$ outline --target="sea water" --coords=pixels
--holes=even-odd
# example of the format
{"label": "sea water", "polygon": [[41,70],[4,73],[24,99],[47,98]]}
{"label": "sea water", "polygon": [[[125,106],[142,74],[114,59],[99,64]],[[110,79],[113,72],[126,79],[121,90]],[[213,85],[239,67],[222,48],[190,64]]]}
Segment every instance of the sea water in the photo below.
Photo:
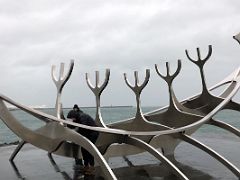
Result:
{"label": "sea water", "polygon": [[[123,120],[130,118],[135,116],[136,111],[136,107],[130,106],[125,106],[123,107],[103,107],[101,110],[103,120],[107,124]],[[11,111],[14,116],[24,125],[29,128],[33,130],[38,128],[45,124],[44,122],[28,114],[23,111],[18,109],[15,109]],[[219,128],[209,125],[203,125],[195,134],[202,136],[216,138],[228,138],[229,134],[228,132]],[[240,113],[235,111],[227,110],[223,110],[217,114],[214,118],[224,121],[237,128],[240,128]],[[19,141],[19,138],[0,120],[0,144],[9,144],[14,142]],[[87,113],[93,117],[95,117],[96,109],[90,107],[88,108],[82,108],[83,111]],[[55,115],[55,108],[46,108],[38,110],[48,114]],[[142,107],[144,113],[157,109],[159,107]],[[63,109],[65,117],[71,109]]]}
{"label": "sea water", "polygon": [[[176,148],[175,155],[177,167],[181,169],[186,174],[189,179],[200,180],[204,179],[209,180],[233,180],[238,179],[235,175],[224,166],[206,153],[195,147],[189,144],[183,142]],[[193,137],[206,145],[212,148],[225,157],[238,168],[240,168],[240,139],[232,133],[210,125],[204,125],[191,136]],[[128,156],[128,161],[131,162],[131,169],[128,168],[124,159],[120,157],[117,157],[109,160],[109,163],[117,175],[120,180],[131,179],[141,179],[145,180],[150,179],[162,179],[162,171],[159,162],[152,156],[146,153],[143,154]],[[134,117],[136,111],[136,107],[110,107],[104,108],[101,109],[103,119],[106,124]],[[44,122],[20,110],[12,110],[11,112],[22,124],[31,129],[36,129],[44,125]],[[223,110],[213,117],[214,118],[225,122],[239,129],[240,129],[240,113],[235,111],[227,110]],[[0,122],[0,144],[4,145],[19,141],[20,139],[15,135],[8,128],[1,120]],[[94,117],[96,112],[95,108],[82,108],[83,111]],[[71,171],[71,163],[66,166],[66,162],[64,160],[63,166],[59,160],[59,165],[68,172]],[[53,115],[55,114],[55,110],[52,108],[47,109],[40,109],[40,111]],[[157,107],[143,107],[143,113],[157,109]],[[173,180],[178,179],[170,174],[170,177],[165,177],[166,180]],[[64,109],[64,115],[66,116],[71,109]],[[32,178],[26,178],[29,179],[36,179],[36,177]]]}

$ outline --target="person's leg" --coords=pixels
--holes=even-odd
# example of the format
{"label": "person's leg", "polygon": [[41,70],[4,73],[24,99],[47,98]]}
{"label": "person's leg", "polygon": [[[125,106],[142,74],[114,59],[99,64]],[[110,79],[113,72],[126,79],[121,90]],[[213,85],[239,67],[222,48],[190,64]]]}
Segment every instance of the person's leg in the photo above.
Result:
{"label": "person's leg", "polygon": [[[95,144],[96,141],[99,135],[99,133],[97,132],[95,132],[90,135],[92,136],[89,136],[89,140],[93,143]],[[88,151],[88,155],[89,161],[90,166],[94,166],[95,162],[94,161],[94,156],[92,156]]]}
{"label": "person's leg", "polygon": [[75,164],[74,168],[79,169],[81,165],[82,166],[83,165],[82,161],[83,160],[78,158],[78,154],[79,146],[76,144],[72,143],[72,152],[73,150],[72,154],[73,152],[73,156],[75,159]]}
{"label": "person's leg", "polygon": [[94,166],[94,158],[89,152],[85,150],[84,153],[87,160],[87,164],[84,163],[84,165],[87,165]]}
{"label": "person's leg", "polygon": [[86,149],[82,148],[81,147],[82,153],[82,154],[84,162],[84,167],[85,165],[84,170],[84,174],[87,175],[94,175],[94,158]]}
{"label": "person's leg", "polygon": [[79,146],[77,144],[73,143],[72,144],[72,153],[74,158],[78,157],[78,150]]}
{"label": "person's leg", "polygon": [[90,137],[89,135],[89,139],[92,143],[96,144],[94,143],[96,142],[99,135],[99,133],[94,131],[95,132],[91,133]]}
{"label": "person's leg", "polygon": [[87,167],[89,163],[89,159],[88,154],[89,154],[87,150],[83,148],[81,148],[83,159],[85,167],[86,165]]}
{"label": "person's leg", "polygon": [[[92,175],[90,176],[94,175],[95,168],[94,167],[94,163],[95,165],[94,160],[94,156],[92,156],[92,154],[87,151],[84,152],[88,163],[88,165],[85,169],[84,174],[87,175]],[[97,139],[98,135],[98,133],[96,137],[94,133],[94,136],[93,134],[87,138],[93,143],[95,143]]]}
{"label": "person's leg", "polygon": [[94,158],[89,152],[89,162],[90,166],[94,166],[95,165]]}
{"label": "person's leg", "polygon": [[75,158],[75,164],[78,165],[83,165],[82,160],[83,159]]}
{"label": "person's leg", "polygon": [[94,158],[88,151],[86,152],[88,160],[88,165],[85,170],[84,173],[86,175],[90,175],[90,176],[94,175],[95,168],[94,167]]}

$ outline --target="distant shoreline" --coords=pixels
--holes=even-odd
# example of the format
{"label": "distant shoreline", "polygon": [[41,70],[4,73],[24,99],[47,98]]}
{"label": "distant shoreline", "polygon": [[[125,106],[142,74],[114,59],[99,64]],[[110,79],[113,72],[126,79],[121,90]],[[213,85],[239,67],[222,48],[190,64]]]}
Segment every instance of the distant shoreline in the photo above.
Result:
{"label": "distant shoreline", "polygon": [[[119,105],[113,106],[109,105],[111,106],[101,106],[101,108],[131,108],[136,106],[126,105]],[[37,108],[31,107],[34,109],[40,110],[44,109],[42,110],[47,109],[55,109],[55,107],[35,107]],[[81,107],[80,105],[80,108],[96,108],[96,106],[83,106]],[[7,108],[11,111],[18,110],[20,109],[16,107],[17,108],[13,107]],[[72,109],[72,107],[64,107],[66,108],[62,108],[65,109]]]}

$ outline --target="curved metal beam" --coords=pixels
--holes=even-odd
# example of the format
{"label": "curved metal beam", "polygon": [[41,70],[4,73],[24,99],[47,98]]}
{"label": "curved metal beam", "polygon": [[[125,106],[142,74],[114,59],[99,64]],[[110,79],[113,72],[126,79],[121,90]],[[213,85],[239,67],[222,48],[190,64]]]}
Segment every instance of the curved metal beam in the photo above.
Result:
{"label": "curved metal beam", "polygon": [[[240,75],[240,67],[237,68],[237,69],[221,81],[210,88],[209,87],[209,91],[211,91],[216,89],[224,85],[231,83],[229,86],[230,86],[234,89],[237,84],[237,79]],[[180,103],[184,105],[185,104],[186,104],[190,101],[191,103],[191,101],[196,99],[200,97],[201,93],[197,93],[199,94],[196,94],[180,101]],[[150,115],[158,113],[164,111],[168,108],[168,106],[164,106],[164,107],[148,112],[143,115],[145,115],[149,116]],[[230,92],[228,90],[228,93],[225,93],[226,89],[223,93],[227,96],[223,97],[225,98],[229,95]],[[233,84],[235,85],[232,85]]]}
{"label": "curved metal beam", "polygon": [[23,180],[27,178],[23,176],[19,170],[14,162],[15,161],[10,161],[10,163],[14,171],[18,178],[18,179],[22,179]]}
{"label": "curved metal beam", "polygon": [[[231,99],[237,92],[240,86],[239,82],[234,89],[228,96],[228,97],[223,100],[216,108],[209,113],[203,118],[198,121],[188,125],[174,129],[169,130],[165,130],[159,131],[160,130],[152,131],[130,131],[111,128],[95,127],[85,125],[68,121],[61,119],[59,119],[53,116],[39,111],[20,104],[3,95],[0,95],[0,100],[5,101],[17,107],[18,107],[24,111],[29,113],[38,118],[47,121],[54,121],[65,124],[83,128],[86,129],[93,130],[105,133],[109,133],[127,135],[143,136],[160,135],[168,134],[168,135],[177,133],[192,129],[193,128],[201,125],[207,122],[211,118],[228,103]],[[1,111],[5,111],[6,112],[1,114],[5,114],[8,110],[5,106],[4,110],[0,108]]]}
{"label": "curved metal beam", "polygon": [[117,180],[117,179],[111,168],[110,168],[108,164],[101,153],[99,151],[95,145],[89,140],[85,137],[81,135],[74,131],[71,132],[73,133],[66,133],[65,138],[65,140],[70,141],[81,146],[82,147],[88,150],[90,154],[92,154],[100,166],[106,178],[106,179],[111,180]]}
{"label": "curved metal beam", "polygon": [[162,154],[153,147],[147,143],[137,138],[133,137],[129,137],[125,139],[125,143],[136,146],[137,147],[141,148],[145,150],[151,154],[159,160],[167,165],[172,171],[176,176],[183,180],[188,180],[188,178],[169,160]]}
{"label": "curved metal beam", "polygon": [[187,135],[181,134],[180,133],[179,138],[182,140],[196,147],[197,147],[202,150],[209,154],[209,155],[213,157],[220,162],[231,171],[239,178],[240,178],[240,170],[234,165],[222,156],[212,149],[195,139]]}
{"label": "curved metal beam", "polygon": [[236,111],[240,111],[240,104],[235,102],[231,100],[226,106],[224,109],[235,110]]}
{"label": "curved metal beam", "polygon": [[207,123],[211,124],[209,125],[213,125],[228,131],[234,134],[239,137],[240,137],[240,130],[239,130],[233,126],[226,123],[218,120],[213,120],[213,119]]}
{"label": "curved metal beam", "polygon": [[240,33],[236,34],[238,35],[233,36],[233,37],[240,45]]}
{"label": "curved metal beam", "polygon": [[27,143],[26,141],[22,140],[18,145],[14,151],[11,155],[11,158],[10,156],[9,161],[13,162],[14,159],[23,146]]}

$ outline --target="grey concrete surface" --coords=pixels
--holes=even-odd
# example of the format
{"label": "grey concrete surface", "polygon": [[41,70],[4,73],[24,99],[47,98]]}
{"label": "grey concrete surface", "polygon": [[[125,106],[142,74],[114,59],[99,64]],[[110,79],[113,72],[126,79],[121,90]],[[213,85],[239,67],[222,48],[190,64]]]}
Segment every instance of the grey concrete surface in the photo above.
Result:
{"label": "grey concrete surface", "polygon": [[[88,176],[84,177],[83,175],[76,176],[77,172],[73,170],[74,161],[72,159],[59,156],[53,155],[56,164],[51,163],[46,151],[41,150],[31,145],[27,144],[20,152],[15,160],[15,164],[11,164],[8,160],[16,145],[6,146],[0,148],[0,160],[1,164],[0,169],[0,180],[17,180],[21,179],[36,180],[54,180],[99,179],[103,179],[101,173],[100,168],[96,167],[95,176]],[[232,180],[237,179],[227,168],[205,153],[183,142],[176,150],[175,160],[174,163],[191,179],[198,180],[202,179],[209,180],[218,180],[216,179]],[[147,179],[158,180],[162,179],[167,180],[175,180],[177,178],[169,172],[170,171],[157,160],[148,153],[142,153],[142,154],[125,157],[120,157],[110,158],[108,162],[111,167],[119,180],[124,180],[134,179],[143,180]],[[224,138],[226,139],[203,137],[196,137],[213,148],[220,151],[220,153],[233,162],[238,167],[240,167],[240,160],[239,156],[240,142],[239,138]]]}

